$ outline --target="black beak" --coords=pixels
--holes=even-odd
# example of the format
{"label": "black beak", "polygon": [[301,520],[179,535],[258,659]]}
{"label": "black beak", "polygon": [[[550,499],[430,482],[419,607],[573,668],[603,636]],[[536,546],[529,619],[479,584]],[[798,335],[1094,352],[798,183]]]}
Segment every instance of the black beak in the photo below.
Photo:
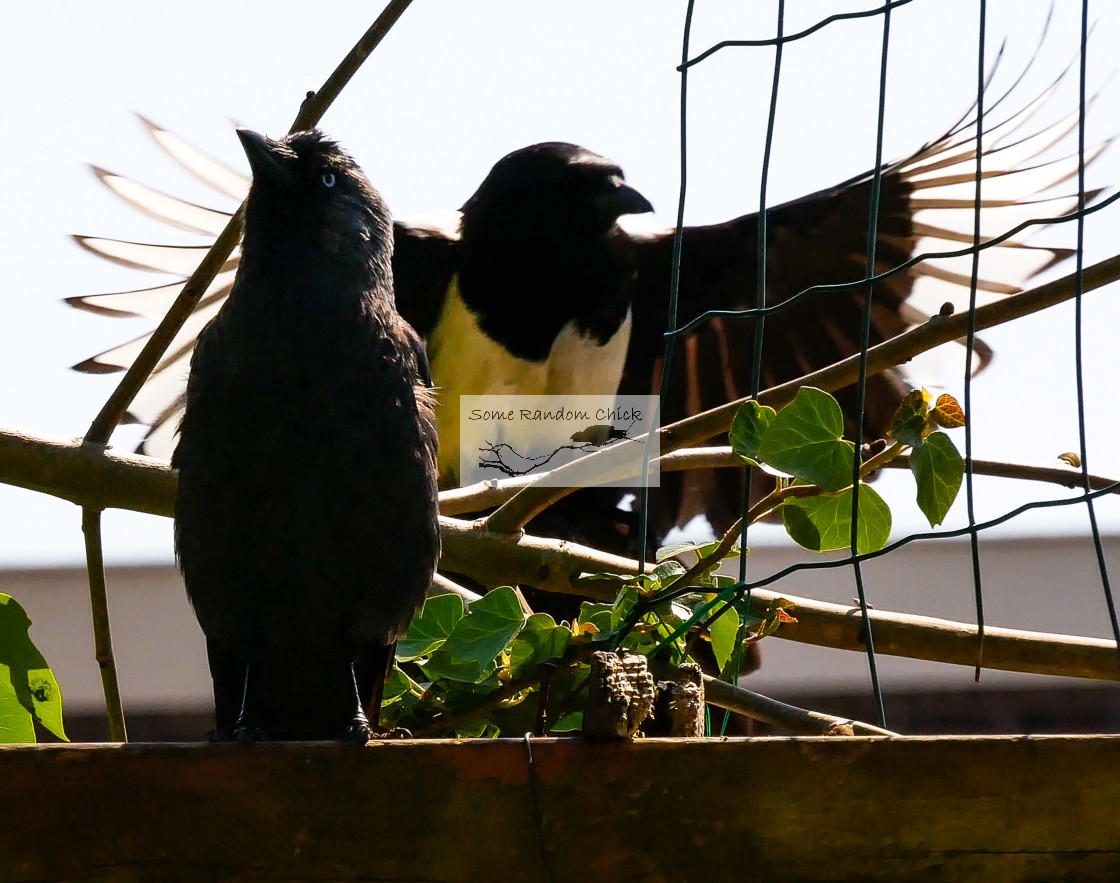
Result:
{"label": "black beak", "polygon": [[652,204],[638,191],[623,182],[619,181],[611,191],[598,197],[598,207],[604,216],[615,218],[629,214],[640,214],[654,211]]}
{"label": "black beak", "polygon": [[262,135],[246,128],[238,128],[236,132],[248,159],[254,179],[267,179],[276,183],[281,183],[288,179],[288,174],[286,166],[282,159],[276,154],[274,143]]}

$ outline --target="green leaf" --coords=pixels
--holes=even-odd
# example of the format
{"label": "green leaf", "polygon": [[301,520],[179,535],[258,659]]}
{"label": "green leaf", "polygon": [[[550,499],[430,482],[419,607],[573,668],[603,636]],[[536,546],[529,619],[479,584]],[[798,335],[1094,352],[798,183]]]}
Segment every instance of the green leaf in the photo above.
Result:
{"label": "green leaf", "polygon": [[612,631],[614,610],[613,605],[583,601],[581,605],[580,612],[577,620],[577,624],[589,623],[597,628],[601,640]]}
{"label": "green leaf", "polygon": [[730,444],[735,454],[752,461],[757,460],[761,440],[774,419],[776,412],[773,408],[761,405],[756,400],[748,400],[736,412],[729,434]]}
{"label": "green leaf", "polygon": [[24,609],[10,596],[0,592],[0,742],[36,742],[32,720],[36,720],[51,733],[62,740],[69,741],[64,730],[62,715],[62,699],[59,686],[45,659],[30,639],[29,630],[31,622]]}
{"label": "green leaf", "polygon": [[658,586],[663,586],[673,579],[685,573],[686,569],[677,560],[671,559],[658,564],[651,573]]}
{"label": "green leaf", "polygon": [[423,691],[419,684],[414,681],[395,664],[385,682],[382,701],[383,706],[394,704],[407,695],[419,696]]}
{"label": "green leaf", "polygon": [[693,542],[684,542],[664,546],[658,549],[655,554],[655,561],[659,563],[689,552],[695,552],[698,548],[700,544]]}
{"label": "green leaf", "polygon": [[569,628],[557,625],[549,614],[537,613],[529,617],[523,628],[512,643],[511,652],[510,673],[512,677],[519,678],[530,673],[538,664],[563,656],[572,634]]}
{"label": "green leaf", "polygon": [[495,658],[506,649],[525,623],[525,616],[515,593],[510,587],[502,587],[493,590],[471,605],[469,613],[457,622],[446,640],[431,656],[423,668],[429,677],[477,683],[496,671]]}
{"label": "green leaf", "polygon": [[22,704],[13,685],[9,667],[0,663],[0,744],[34,743],[37,741],[31,713]]}
{"label": "green leaf", "polygon": [[917,447],[922,444],[924,438],[928,431],[928,420],[930,408],[930,394],[924,389],[910,391],[904,398],[894,414],[887,434],[906,445]]}
{"label": "green leaf", "polygon": [[638,591],[632,587],[622,589],[615,601],[611,606],[611,622],[610,629],[613,633],[631,612],[640,599]]}
{"label": "green leaf", "polygon": [[965,467],[964,461],[950,438],[943,432],[931,433],[923,445],[912,451],[910,463],[917,485],[917,503],[932,527],[940,526],[954,501],[961,485]]}
{"label": "green leaf", "polygon": [[582,731],[583,721],[583,710],[578,710],[566,714],[550,727],[550,732],[555,733],[578,732]]}
{"label": "green leaf", "polygon": [[[782,507],[783,522],[790,536],[803,547],[820,552],[850,548],[851,534],[852,488],[834,495],[802,498],[788,501]],[[857,550],[863,554],[881,549],[888,542],[891,526],[891,514],[886,502],[868,485],[861,482],[859,494],[859,522],[857,536]]]}
{"label": "green leaf", "polygon": [[740,621],[737,611],[732,607],[725,611],[709,625],[709,631],[712,648],[719,670],[723,670],[733,654],[737,638]]}
{"label": "green leaf", "polygon": [[851,484],[854,466],[854,444],[843,439],[843,414],[836,400],[829,394],[811,387],[802,387],[792,402],[777,413],[763,437],[758,452],[762,461],[809,483],[818,485],[826,492],[837,491]]}
{"label": "green leaf", "polygon": [[421,612],[414,617],[404,638],[397,643],[396,658],[398,662],[408,662],[426,655],[441,645],[464,615],[464,605],[461,597],[454,594],[445,594],[431,597],[426,600]]}

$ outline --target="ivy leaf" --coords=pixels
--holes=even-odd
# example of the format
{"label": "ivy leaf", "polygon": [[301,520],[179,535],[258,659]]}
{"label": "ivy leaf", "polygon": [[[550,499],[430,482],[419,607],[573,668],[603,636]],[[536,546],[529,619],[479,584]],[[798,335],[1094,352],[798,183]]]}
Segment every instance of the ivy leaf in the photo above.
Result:
{"label": "ivy leaf", "polygon": [[792,402],[776,414],[762,438],[758,452],[759,459],[806,482],[818,485],[825,492],[837,491],[851,484],[854,465],[854,445],[843,438],[843,414],[836,400],[829,394],[811,387],[802,387]]}
{"label": "ivy leaf", "polygon": [[[804,547],[819,552],[851,548],[852,488],[833,495],[794,499],[786,502],[782,507],[783,522],[791,538]],[[859,494],[859,521],[857,535],[857,551],[864,554],[881,549],[888,542],[891,526],[891,514],[888,505],[869,485],[861,483]]]}
{"label": "ivy leaf", "polygon": [[580,732],[583,726],[583,710],[578,710],[566,714],[550,727],[550,732],[557,733]]}
{"label": "ivy leaf", "polygon": [[888,433],[891,437],[904,444],[913,447],[919,447],[928,431],[928,424],[931,395],[924,389],[910,391],[899,405],[893,417]]}
{"label": "ivy leaf", "polygon": [[464,605],[461,597],[454,594],[443,594],[426,599],[422,612],[414,617],[404,638],[398,642],[396,656],[397,662],[408,662],[426,655],[441,645],[451,633],[454,627],[464,617]]}
{"label": "ivy leaf", "polygon": [[966,425],[966,417],[960,404],[952,395],[942,394],[937,400],[936,404],[931,413],[932,421],[945,428],[958,428]]}
{"label": "ivy leaf", "polygon": [[429,677],[477,683],[496,671],[495,658],[506,649],[525,623],[525,616],[515,593],[510,587],[502,587],[493,590],[471,605],[469,613],[457,622],[449,635],[423,667]]}
{"label": "ivy leaf", "polygon": [[756,400],[749,400],[738,409],[729,432],[730,445],[737,455],[752,462],[757,459],[761,440],[774,419],[776,412],[773,408],[761,405]]}
{"label": "ivy leaf", "polygon": [[965,468],[965,463],[952,441],[945,433],[939,431],[930,435],[921,446],[911,453],[910,464],[917,486],[917,503],[933,528],[942,523],[960,488]]}
{"label": "ivy leaf", "polygon": [[391,705],[400,701],[405,696],[419,696],[424,690],[394,663],[393,667],[385,682],[382,702],[382,706]]}
{"label": "ivy leaf", "polygon": [[597,629],[597,633],[605,636],[609,634],[613,627],[613,619],[614,609],[613,605],[583,601],[581,605],[580,612],[577,621],[577,628],[581,628],[585,634],[590,632],[585,627],[589,625]]}
{"label": "ivy leaf", "polygon": [[709,628],[712,649],[716,659],[718,669],[722,672],[730,660],[735,648],[740,622],[738,612],[732,607],[725,611],[716,619],[710,623]]}
{"label": "ivy leaf", "polygon": [[671,580],[685,573],[685,569],[679,562],[674,559],[669,559],[657,565],[652,572],[653,577],[659,587],[664,585]]}
{"label": "ivy leaf", "polygon": [[562,657],[572,636],[570,628],[557,625],[549,614],[537,613],[529,617],[524,626],[513,641],[510,652],[510,676],[516,679],[531,672],[538,664]]}
{"label": "ivy leaf", "polygon": [[31,621],[22,606],[9,595],[0,592],[0,743],[34,743],[36,739],[33,721],[37,721],[52,734],[65,741],[69,741],[63,726],[61,693],[54,675],[41,653],[30,639],[29,632]]}

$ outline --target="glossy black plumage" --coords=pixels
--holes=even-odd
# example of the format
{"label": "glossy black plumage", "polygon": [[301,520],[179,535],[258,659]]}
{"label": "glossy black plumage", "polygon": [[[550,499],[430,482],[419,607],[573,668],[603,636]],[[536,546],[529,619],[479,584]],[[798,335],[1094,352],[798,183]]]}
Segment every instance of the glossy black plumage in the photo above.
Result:
{"label": "glossy black plumage", "polygon": [[[368,706],[374,727],[385,673],[395,644],[429,587],[439,548],[435,470],[436,438],[424,346],[395,310],[390,264],[393,247],[390,213],[357,166],[339,147],[316,132],[295,134],[276,143],[239,131],[253,168],[240,263],[228,301],[201,333],[193,356],[180,437],[172,462],[180,472],[175,517],[176,549],[190,599],[206,636],[215,694],[217,734],[286,739],[335,739],[368,735],[359,713]],[[238,719],[249,669],[244,719]]]}
{"label": "glossy black plumage", "polygon": [[[399,310],[431,344],[456,290],[488,336],[531,368],[547,359],[558,332],[570,324],[596,343],[621,327],[628,308],[633,322],[616,384],[623,392],[648,394],[659,387],[668,302],[673,231],[638,234],[612,221],[642,206],[633,199],[612,215],[594,195],[622,177],[617,165],[574,145],[552,144],[524,148],[499,161],[478,190],[446,224],[397,223],[394,274]],[[883,166],[876,269],[893,267],[922,251],[958,249],[971,242],[975,131],[985,129],[985,195],[980,214],[986,239],[1029,217],[1065,214],[1077,206],[1070,195],[1038,199],[1038,194],[1076,174],[1076,157],[1039,158],[1076,123],[1076,115],[1041,127],[1028,125],[1055,90],[1051,89],[1013,112],[1004,112],[1007,95],[987,103],[1002,119],[969,117],[903,160]],[[867,174],[770,210],[767,255],[767,304],[778,304],[811,285],[854,282],[864,275],[871,176]],[[679,320],[683,324],[705,311],[754,307],[758,266],[758,218],[753,212],[720,224],[687,227],[683,230]],[[789,380],[857,351],[863,294],[854,288],[812,298],[768,319],[762,358],[762,387]],[[725,318],[709,320],[680,342],[662,413],[666,423],[750,392],[754,323]],[[871,334],[872,345],[922,321],[948,300],[960,308],[968,298],[968,258],[926,261],[875,287]],[[702,512],[717,531],[729,524],[740,503],[739,477],[731,470],[663,476],[663,489],[654,496],[656,536]],[[157,452],[170,438],[166,428],[177,412],[177,383],[197,330],[187,326],[133,408],[136,419],[154,426],[144,449]],[[1011,293],[1069,251],[1026,246],[1026,233],[987,252],[979,285],[982,297]],[[100,178],[130,203],[171,223],[212,231],[219,221],[195,206],[168,207],[167,197],[103,172]],[[196,262],[202,251],[81,238],[84,247],[129,266],[175,267],[188,253]],[[897,370],[869,379],[864,438],[879,437],[908,382]],[[158,316],[170,289],[71,299],[82,308]],[[604,510],[575,507],[569,525],[579,538],[609,546],[615,518],[611,504]],[[437,374],[470,385],[478,378],[461,376],[481,358],[457,339],[432,354]],[[148,125],[160,144],[196,175],[234,196],[240,195],[171,134]],[[139,340],[82,363],[83,370],[111,370],[130,361]],[[449,421],[441,424],[445,464],[457,459]],[[229,280],[216,282],[207,295],[210,310],[219,304]],[[992,353],[978,341],[977,365],[982,368]],[[854,390],[839,393],[851,418]],[[995,273],[986,272],[996,254],[1006,259]],[[1086,152],[1090,164],[1104,144]]]}

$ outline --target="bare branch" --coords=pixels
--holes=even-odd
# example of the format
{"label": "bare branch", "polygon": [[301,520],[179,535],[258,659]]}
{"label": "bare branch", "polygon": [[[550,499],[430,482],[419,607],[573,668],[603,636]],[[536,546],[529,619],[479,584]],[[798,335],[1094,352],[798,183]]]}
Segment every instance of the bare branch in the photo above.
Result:
{"label": "bare branch", "polygon": [[110,740],[116,742],[127,742],[127,734],[111,638],[101,537],[100,511],[83,508],[82,529],[84,535],[95,644],[95,658],[99,667],[106,704]]}
{"label": "bare branch", "polygon": [[[92,445],[36,438],[0,429],[0,482],[41,491],[93,508],[121,508],[167,516],[173,512],[176,478],[167,463],[143,457],[117,454]],[[582,578],[582,573],[636,573],[637,562],[569,542],[485,530],[484,523],[441,517],[442,569],[463,574],[486,586],[525,584],[607,602],[615,599],[611,584]],[[986,629],[985,668],[1110,680],[1120,680],[1120,667],[1114,642],[1089,638],[991,628]],[[974,625],[872,610],[878,652],[972,666],[977,632]],[[781,596],[795,603],[798,623],[784,625],[778,637],[812,644],[862,651],[855,609],[757,589],[752,592],[752,608],[761,614]],[[1071,469],[976,461],[975,470],[1073,485],[1080,483],[1080,472]],[[734,465],[729,448],[717,457],[711,449],[698,452],[695,462]],[[1113,480],[1092,475],[1094,487],[1110,485]],[[693,452],[682,452],[674,458],[680,466],[688,462]],[[905,456],[892,463],[906,466]]]}
{"label": "bare branch", "polygon": [[[705,699],[709,704],[741,714],[749,718],[801,735],[864,735],[897,736],[895,732],[855,720],[847,719],[790,705],[704,674],[703,678]],[[658,679],[674,679],[679,676],[679,668],[668,663],[651,661],[651,668]]]}

